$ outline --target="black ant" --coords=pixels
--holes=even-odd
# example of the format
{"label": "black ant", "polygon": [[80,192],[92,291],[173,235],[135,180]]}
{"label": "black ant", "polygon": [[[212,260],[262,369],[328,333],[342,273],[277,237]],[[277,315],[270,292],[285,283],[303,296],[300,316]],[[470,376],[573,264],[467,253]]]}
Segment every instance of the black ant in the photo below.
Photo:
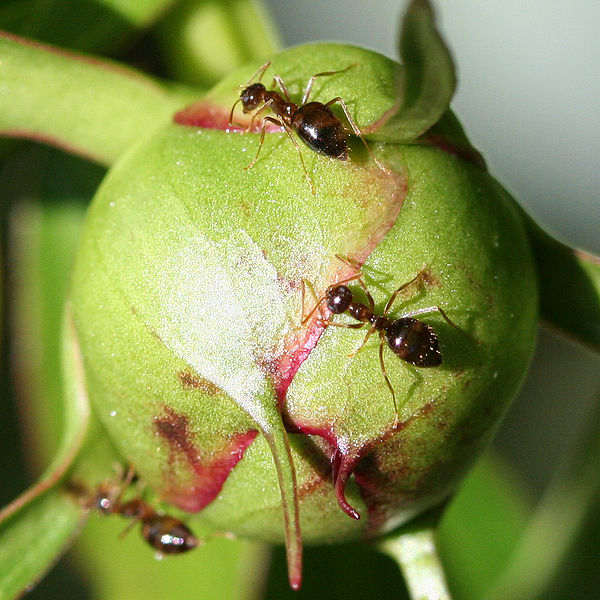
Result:
{"label": "black ant", "polygon": [[[413,317],[419,315],[438,311],[446,322],[466,335],[456,324],[452,322],[443,309],[437,305],[411,311],[395,319],[387,317],[397,296],[416,282],[424,280],[426,269],[424,268],[410,281],[402,285],[392,293],[385,306],[382,314],[376,314],[374,300],[363,280],[363,274],[354,262],[336,254],[336,257],[356,270],[355,274],[327,288],[324,295],[319,298],[311,311],[301,322],[304,326],[317,309],[324,303],[329,311],[335,315],[346,312],[359,323],[345,324],[333,322],[329,319],[319,318],[318,323],[324,326],[332,325],[338,327],[358,329],[369,323],[370,327],[361,345],[351,356],[359,352],[373,333],[378,330],[380,338],[379,357],[382,374],[393,398],[395,413],[395,425],[399,418],[395,392],[388,376],[383,357],[383,352],[385,343],[401,359],[416,367],[436,367],[441,365],[443,361],[437,335],[433,328],[422,321]],[[352,291],[346,284],[352,281],[357,281],[366,295],[368,306],[356,300]]]}
{"label": "black ant", "polygon": [[137,522],[141,522],[141,533],[147,543],[161,554],[181,554],[194,548],[200,543],[188,527],[180,520],[169,515],[159,513],[139,497],[125,502],[121,501],[122,490],[130,481],[129,475],[125,480],[126,484],[119,486],[112,484],[101,484],[93,497],[88,503],[87,508],[95,508],[102,514],[107,515],[118,514],[124,517],[132,519],[131,524],[124,530],[123,535]]}
{"label": "black ant", "polygon": [[[246,166],[245,170],[252,168],[258,159],[264,140],[266,123],[271,122],[283,128],[297,149],[308,182],[314,195],[315,191],[303,158],[300,148],[293,135],[294,130],[307,146],[318,153],[341,160],[348,159],[348,142],[346,128],[329,107],[335,103],[339,103],[354,134],[360,138],[371,157],[384,172],[389,172],[373,155],[362,134],[352,118],[346,105],[341,97],[337,97],[324,104],[316,101],[308,102],[314,82],[318,77],[335,75],[346,71],[356,65],[350,65],[344,69],[317,73],[310,78],[306,87],[299,105],[291,102],[288,90],[282,79],[276,74],[273,79],[280,89],[281,93],[274,90],[267,90],[260,80],[272,62],[268,61],[252,76],[241,92],[240,97],[232,107],[228,124],[233,125],[233,116],[236,105],[241,101],[244,114],[255,111],[244,133],[251,131],[255,120],[259,115],[269,109],[273,112],[275,116],[266,116],[263,120],[258,150],[253,160]],[[257,82],[249,83],[257,78]]]}

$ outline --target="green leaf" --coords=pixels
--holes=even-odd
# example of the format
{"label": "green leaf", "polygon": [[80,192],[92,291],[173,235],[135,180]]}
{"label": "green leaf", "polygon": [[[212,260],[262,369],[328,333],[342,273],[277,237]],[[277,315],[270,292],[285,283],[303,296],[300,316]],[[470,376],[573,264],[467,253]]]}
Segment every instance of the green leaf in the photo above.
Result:
{"label": "green leaf", "polygon": [[[51,429],[62,428],[60,446],[51,463],[38,481],[0,512],[0,555],[2,559],[2,572],[0,576],[0,589],[10,598],[38,579],[41,575],[55,560],[75,533],[83,516],[80,504],[77,500],[58,487],[79,452],[87,432],[89,417],[89,407],[82,383],[79,361],[70,364],[74,372],[70,396],[59,395],[56,384],[60,371],[54,366],[54,385],[43,391],[38,401],[48,403],[46,409],[51,418],[43,421],[46,427]],[[21,301],[41,284],[38,273],[34,281],[26,278],[36,270],[32,267],[39,257],[30,255],[25,263],[29,266],[11,281],[19,281],[16,296]],[[39,321],[34,318],[28,326],[30,335],[34,329],[44,340],[54,340],[54,361],[59,350],[57,346],[58,332],[51,329],[58,324]],[[48,367],[48,355],[38,363],[34,352],[27,364],[20,364],[20,375],[35,380],[46,373],[39,369],[42,363]],[[19,215],[12,223],[19,225],[16,233],[24,233],[26,220],[34,228],[38,215],[33,212],[14,211]],[[48,277],[55,277],[55,286],[64,286],[65,271],[60,277],[62,257],[50,257],[55,260],[53,273],[47,272]],[[62,303],[62,295],[59,291],[59,296],[40,304],[26,304],[34,312],[45,304],[45,308],[52,308],[52,302]],[[53,311],[43,313],[61,319],[55,303]],[[38,247],[35,243],[30,249],[35,256]],[[61,241],[68,246],[69,234]],[[25,333],[21,328],[15,327],[14,332]],[[36,324],[48,328],[43,330],[36,329]],[[19,339],[22,344],[27,339],[26,336]],[[53,436],[47,432],[46,440]],[[30,228],[28,240],[32,240]],[[45,448],[52,444],[46,441]],[[28,408],[36,408],[32,403]],[[15,315],[24,316],[16,311]]]}
{"label": "green leaf", "polygon": [[90,416],[90,409],[84,382],[83,367],[76,338],[73,334],[71,322],[68,314],[64,324],[67,332],[64,338],[65,353],[69,358],[67,366],[67,392],[65,396],[64,417],[62,438],[60,447],[47,469],[37,482],[7,506],[0,511],[0,526],[29,503],[33,501],[39,496],[57,485],[71,466],[83,444],[87,432]]}
{"label": "green leaf", "polygon": [[0,135],[31,139],[57,146],[72,153],[80,154],[108,166],[127,148],[136,141],[152,133],[169,121],[176,109],[190,100],[190,96],[168,90],[157,82],[132,70],[93,58],[60,50],[5,33],[0,33]]}
{"label": "green leaf", "polygon": [[471,472],[450,503],[441,520],[438,535],[438,545],[451,591],[457,599],[482,598],[492,584],[504,571],[518,542],[530,510],[529,503],[515,474],[495,454],[487,453]]}
{"label": "green leaf", "polygon": [[554,239],[544,231],[521,209],[528,231],[538,274],[540,289],[540,310],[542,319],[549,325],[568,337],[586,345],[600,353],[600,258],[584,252],[576,250]]}
{"label": "green leaf", "polygon": [[[523,530],[530,508],[519,481],[511,470],[495,454],[487,453],[471,471],[443,514],[440,522],[436,540],[452,595],[458,600],[479,599],[506,566]],[[305,548],[305,575],[300,592],[291,592],[282,581],[285,575],[285,563],[283,551],[276,549],[265,597],[269,599],[310,600],[317,598],[350,598],[354,600],[368,600],[372,598],[407,598],[408,594],[402,587],[398,567],[388,556],[376,551],[372,544],[356,543]]]}
{"label": "green leaf", "polygon": [[0,600],[8,600],[19,596],[25,591],[33,586],[64,550],[81,525],[84,515],[78,502],[61,488],[53,488],[48,490],[22,507],[16,512],[0,522]]}
{"label": "green leaf", "polygon": [[440,120],[448,109],[456,87],[456,78],[452,58],[442,38],[436,28],[433,9],[427,0],[413,0],[403,18],[399,46],[400,57],[402,64],[398,71],[398,103],[395,111],[382,120],[379,127],[374,128],[374,138],[388,141],[409,142],[416,140]]}
{"label": "green leaf", "polygon": [[12,369],[17,379],[28,384],[19,386],[18,402],[24,425],[29,460],[40,470],[50,461],[59,444],[63,423],[63,388],[61,379],[60,348],[61,324],[68,283],[87,204],[101,180],[104,171],[96,166],[47,147],[27,145],[5,164],[6,176],[20,189],[11,200],[10,239],[10,312],[12,339]]}
{"label": "green leaf", "polygon": [[507,568],[485,600],[502,600],[510,596],[517,598],[547,598],[553,590],[552,583],[561,563],[568,565],[571,561],[569,554],[586,520],[590,521],[598,504],[600,488],[600,410],[598,406],[571,452],[557,470],[527,526]]}
{"label": "green leaf", "polygon": [[105,51],[113,49],[127,37],[146,25],[173,0],[98,0],[94,1],[70,0],[4,0],[0,9],[0,28],[22,36],[32,37],[44,42],[64,46],[82,51]]}
{"label": "green leaf", "polygon": [[[68,365],[71,371],[70,392],[65,396],[64,425],[61,446],[49,467],[36,483],[7,506],[0,511],[0,590],[7,594],[6,598],[12,597],[36,581],[52,565],[74,535],[83,517],[81,506],[78,500],[58,486],[75,459],[83,443],[89,420],[89,407],[83,383],[82,365],[79,358]],[[65,336],[65,344],[74,356],[78,356],[78,350],[71,347],[77,343],[72,336]]]}
{"label": "green leaf", "polygon": [[460,122],[451,110],[448,110],[441,118],[439,122],[432,126],[420,139],[424,143],[438,147],[451,154],[471,162],[482,169],[486,168],[485,160],[482,155],[470,142]]}

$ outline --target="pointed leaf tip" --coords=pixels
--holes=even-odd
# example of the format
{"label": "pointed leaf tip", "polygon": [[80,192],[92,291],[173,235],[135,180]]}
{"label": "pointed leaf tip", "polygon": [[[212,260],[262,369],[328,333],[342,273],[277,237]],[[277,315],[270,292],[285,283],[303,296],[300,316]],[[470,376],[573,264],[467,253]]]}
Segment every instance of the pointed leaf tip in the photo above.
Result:
{"label": "pointed leaf tip", "polygon": [[398,66],[398,110],[385,122],[377,133],[393,138],[399,142],[410,142],[420,137],[441,119],[448,109],[456,88],[456,78],[453,60],[447,47],[436,27],[434,10],[428,0],[413,0],[403,16],[400,30],[399,51],[402,64]]}

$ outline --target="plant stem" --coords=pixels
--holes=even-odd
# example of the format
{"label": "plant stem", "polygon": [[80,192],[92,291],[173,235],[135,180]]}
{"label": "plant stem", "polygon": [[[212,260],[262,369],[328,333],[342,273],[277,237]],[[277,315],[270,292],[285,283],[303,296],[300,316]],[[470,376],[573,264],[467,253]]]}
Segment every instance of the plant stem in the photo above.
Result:
{"label": "plant stem", "polygon": [[391,557],[399,566],[404,576],[411,600],[451,600],[451,596],[448,590],[443,569],[437,551],[435,543],[435,531],[430,522],[426,526],[408,529],[401,529],[395,534],[385,539],[378,545],[380,549]]}
{"label": "plant stem", "polygon": [[37,140],[88,158],[107,166],[113,163],[131,144],[168,123],[175,111],[191,101],[193,97],[189,91],[171,90],[143,74],[110,62],[55,48],[0,31],[0,135]]}

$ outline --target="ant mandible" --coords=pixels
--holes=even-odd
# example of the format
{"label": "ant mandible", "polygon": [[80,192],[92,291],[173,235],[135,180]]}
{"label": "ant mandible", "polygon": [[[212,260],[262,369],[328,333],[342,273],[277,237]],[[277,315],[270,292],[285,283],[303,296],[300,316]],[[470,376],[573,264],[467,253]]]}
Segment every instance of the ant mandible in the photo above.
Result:
{"label": "ant mandible", "polygon": [[[354,64],[340,70],[328,71],[315,74],[309,80],[299,105],[291,102],[288,90],[281,77],[275,75],[273,79],[280,89],[281,93],[274,90],[267,90],[260,80],[272,62],[268,61],[252,76],[241,92],[240,97],[232,107],[228,124],[233,125],[233,116],[236,105],[241,102],[244,114],[255,111],[244,133],[250,132],[257,117],[269,109],[276,115],[263,117],[258,150],[254,158],[244,169],[247,170],[253,167],[257,160],[263,145],[267,121],[273,123],[283,128],[294,145],[298,152],[305,175],[313,194],[315,190],[304,161],[301,150],[293,135],[294,130],[307,146],[318,153],[341,160],[348,159],[348,142],[346,130],[342,123],[329,107],[335,103],[339,103],[354,134],[359,137],[370,155],[381,170],[387,173],[388,169],[381,164],[372,153],[360,130],[352,118],[347,106],[341,97],[337,97],[324,104],[316,101],[307,102],[316,78],[342,73],[355,66]],[[250,83],[257,78],[258,82]]]}
{"label": "ant mandible", "polygon": [[120,487],[113,484],[101,484],[89,503],[87,508],[95,508],[102,514],[107,515],[118,514],[124,517],[132,519],[130,525],[124,530],[123,535],[137,522],[141,522],[141,533],[147,543],[161,554],[180,554],[188,551],[198,546],[199,541],[187,526],[181,520],[166,514],[159,513],[139,497],[125,502],[120,501],[124,489],[132,479],[129,474]]}
{"label": "ant mandible", "polygon": [[[468,335],[450,319],[440,306],[432,306],[414,310],[394,319],[388,316],[394,302],[400,293],[418,281],[423,281],[427,269],[424,268],[410,281],[402,285],[392,293],[385,306],[382,314],[376,314],[374,300],[363,279],[363,274],[358,265],[349,259],[336,254],[338,259],[350,266],[356,271],[354,275],[328,287],[307,316],[303,318],[301,325],[305,325],[319,307],[324,303],[329,311],[334,315],[346,312],[359,322],[350,324],[337,323],[321,316],[317,322],[323,326],[333,325],[337,327],[358,329],[370,323],[370,327],[358,349],[351,354],[352,357],[363,348],[371,335],[377,330],[380,336],[379,353],[379,360],[382,373],[393,400],[395,413],[394,427],[398,422],[399,418],[395,392],[388,375],[383,356],[383,352],[385,344],[401,359],[416,367],[436,367],[442,364],[442,357],[437,334],[432,327],[413,317],[432,312],[439,312],[447,323],[465,335]],[[356,280],[366,295],[368,306],[357,300],[352,291],[346,284]]]}

